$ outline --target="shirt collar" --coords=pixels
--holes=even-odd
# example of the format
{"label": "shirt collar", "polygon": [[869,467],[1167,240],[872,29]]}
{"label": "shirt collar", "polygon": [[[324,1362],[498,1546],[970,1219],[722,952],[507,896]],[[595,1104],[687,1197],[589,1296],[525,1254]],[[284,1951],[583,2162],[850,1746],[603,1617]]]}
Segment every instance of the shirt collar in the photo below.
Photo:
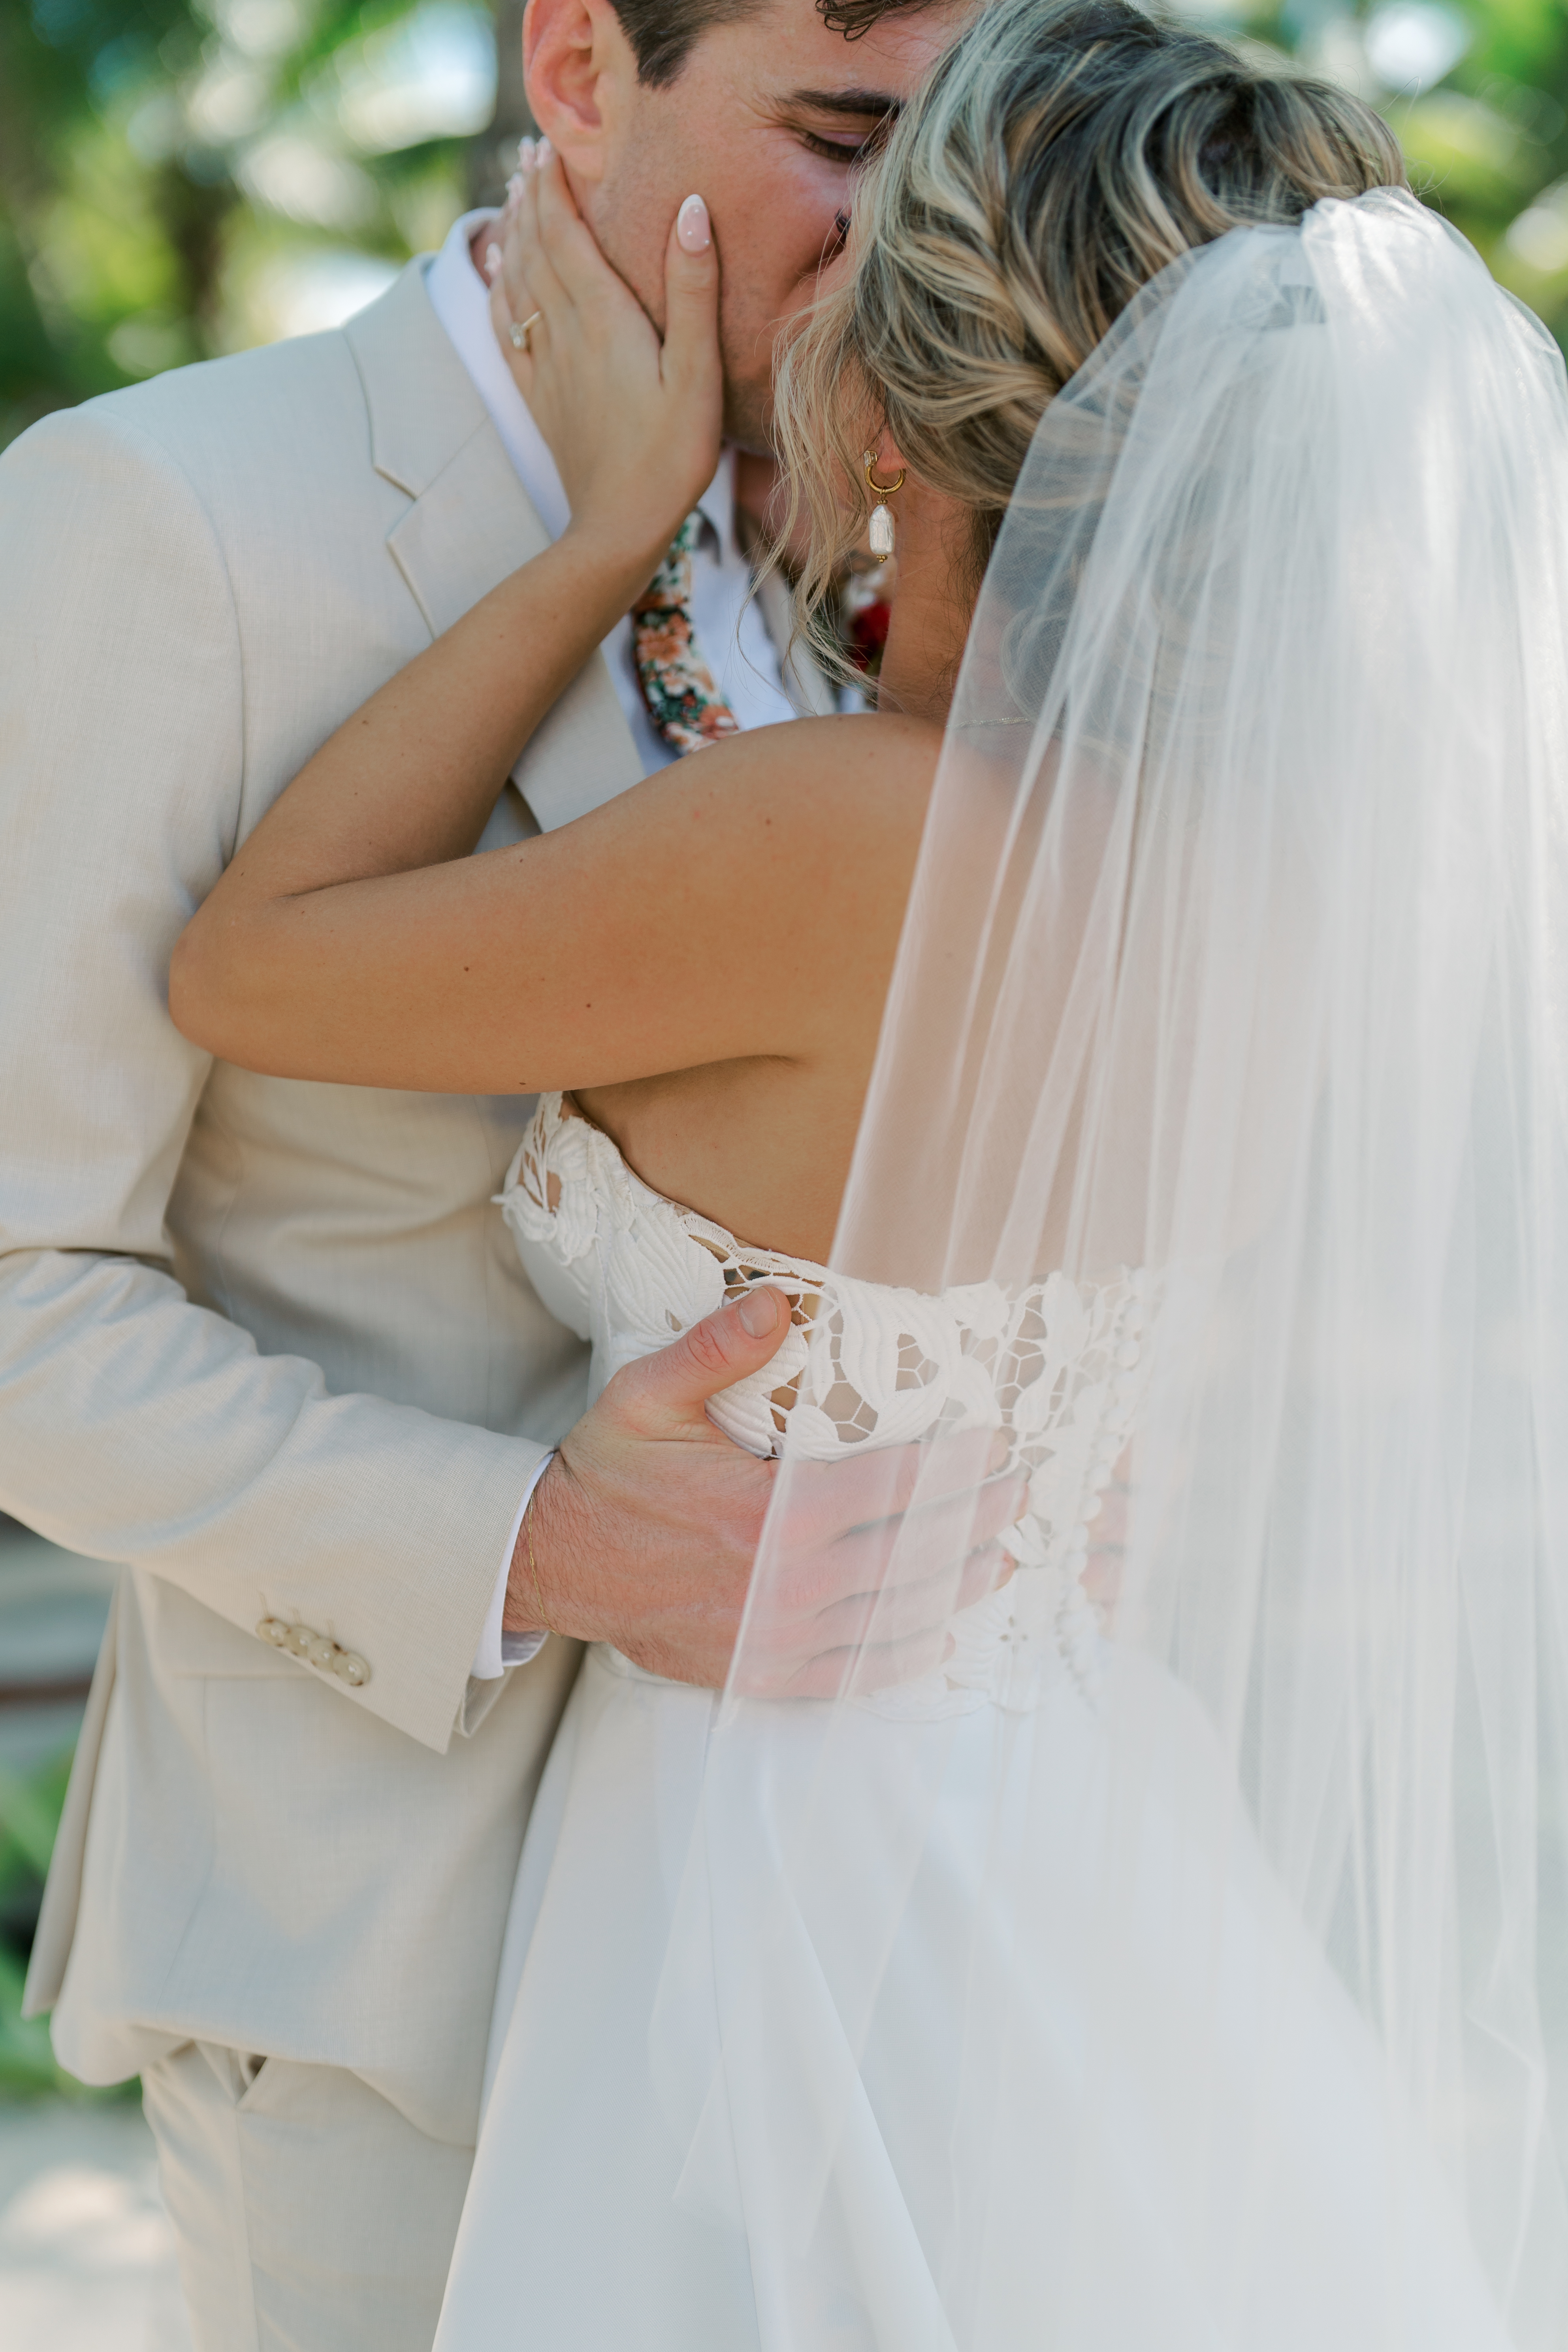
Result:
{"label": "shirt collar", "polygon": [[[497,343],[489,313],[488,288],[472,264],[470,247],[475,234],[496,215],[479,209],[459,217],[427,266],[426,284],[431,304],[480,397],[524,488],[552,539],[560,537],[571,516],[555,461],[514,380]],[[696,503],[717,541],[717,560],[724,564],[739,557],[734,503],[734,450],[726,445],[714,478]]]}

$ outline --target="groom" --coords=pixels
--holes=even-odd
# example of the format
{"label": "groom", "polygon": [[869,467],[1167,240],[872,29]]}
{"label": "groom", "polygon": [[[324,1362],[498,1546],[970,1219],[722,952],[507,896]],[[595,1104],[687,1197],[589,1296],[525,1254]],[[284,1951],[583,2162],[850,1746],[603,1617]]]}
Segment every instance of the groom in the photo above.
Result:
{"label": "groom", "polygon": [[[563,524],[559,480],[486,328],[482,223],[471,222],[342,331],[185,371],[43,421],[0,462],[0,1503],[68,1546],[127,1563],[82,1736],[29,1983],[68,2068],[95,2084],[142,2074],[200,2351],[415,2352],[431,2338],[470,2158],[500,1932],[523,1826],[584,1639],[608,1637],[658,1670],[709,1685],[722,1679],[769,1481],[704,1419],[705,1398],[765,1361],[783,1336],[767,1293],[625,1374],[584,1413],[584,1351],[530,1291],[489,1205],[526,1122],[526,1102],[409,1096],[269,1080],[207,1061],[169,1024],[163,988],[174,938],[269,802],[345,715]],[[772,342],[841,232],[856,158],[954,28],[952,8],[881,0],[531,0],[525,37],[531,100],[609,256],[654,309],[668,223],[690,192],[705,195],[725,271],[724,341],[734,436],[764,446]],[[625,630],[561,698],[499,800],[484,846],[565,824],[672,754],[649,720]],[[777,656],[749,614],[727,467],[704,501],[692,602],[709,656],[745,724],[786,714]],[[806,1690],[856,1587],[835,1542],[898,1501],[841,1487],[803,1536],[802,1607],[780,1681]]]}

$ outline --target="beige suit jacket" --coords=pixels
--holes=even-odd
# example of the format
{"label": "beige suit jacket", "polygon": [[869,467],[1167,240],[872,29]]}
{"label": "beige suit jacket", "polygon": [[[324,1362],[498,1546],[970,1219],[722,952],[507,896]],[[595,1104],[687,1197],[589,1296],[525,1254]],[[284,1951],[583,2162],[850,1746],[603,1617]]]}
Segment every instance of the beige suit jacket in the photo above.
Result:
{"label": "beige suit jacket", "polygon": [[[114,2080],[186,2036],[355,2068],[437,2137],[471,2138],[505,1906],[531,1796],[577,1661],[561,1641],[496,1685],[466,1678],[528,1473],[581,1409],[585,1353],[531,1294],[490,1202],[531,1106],[268,1080],[209,1060],[168,1022],[165,978],[173,940],[250,826],[341,719],[546,539],[426,295],[420,264],[344,330],[178,373],[43,421],[0,462],[0,1504],[68,1548],[127,1563],[80,1748],[31,1971],[31,2008],[52,2005],[64,2063],[90,2081]],[[595,655],[541,729],[496,811],[486,845],[567,821],[637,778],[638,761],[603,659]],[[258,1639],[265,1617],[304,1622],[369,1663],[359,1689]]]}

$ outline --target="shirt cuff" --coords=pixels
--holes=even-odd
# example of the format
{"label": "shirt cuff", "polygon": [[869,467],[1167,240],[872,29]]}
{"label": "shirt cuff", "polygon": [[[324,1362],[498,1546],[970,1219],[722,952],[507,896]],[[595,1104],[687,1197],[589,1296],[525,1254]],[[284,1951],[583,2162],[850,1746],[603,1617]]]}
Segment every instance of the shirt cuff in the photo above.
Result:
{"label": "shirt cuff", "polygon": [[526,1486],[508,1537],[500,1574],[469,1672],[471,1678],[484,1680],[498,1679],[513,1666],[527,1664],[538,1654],[549,1636],[546,1631],[503,1631],[503,1619],[511,1563],[522,1523],[537,1485],[554,1456],[552,1451],[544,1455]]}

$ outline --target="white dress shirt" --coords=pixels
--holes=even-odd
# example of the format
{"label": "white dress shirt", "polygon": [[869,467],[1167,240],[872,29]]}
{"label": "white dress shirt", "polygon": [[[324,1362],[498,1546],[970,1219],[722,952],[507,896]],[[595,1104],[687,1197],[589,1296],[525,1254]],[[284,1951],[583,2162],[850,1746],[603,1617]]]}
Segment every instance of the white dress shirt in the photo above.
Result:
{"label": "white dress shirt", "polygon": [[[697,502],[705,522],[692,558],[692,614],[695,635],[720,689],[742,729],[778,722],[797,714],[781,682],[780,660],[758,603],[750,599],[751,568],[737,537],[734,496],[734,451],[727,447],[712,481]],[[433,308],[486,407],[528,497],[552,540],[565,529],[571,513],[555,462],[514,381],[494,335],[488,287],[472,264],[474,235],[491,215],[478,210],[458,219],[426,268],[426,288]],[[647,775],[679,756],[655,730],[637,677],[629,616],[616,625],[602,648]],[[502,1633],[502,1619],[511,1559],[526,1507],[547,1463],[540,1465],[521,1502],[471,1673],[489,1680],[535,1656],[546,1637],[543,1633]]]}

